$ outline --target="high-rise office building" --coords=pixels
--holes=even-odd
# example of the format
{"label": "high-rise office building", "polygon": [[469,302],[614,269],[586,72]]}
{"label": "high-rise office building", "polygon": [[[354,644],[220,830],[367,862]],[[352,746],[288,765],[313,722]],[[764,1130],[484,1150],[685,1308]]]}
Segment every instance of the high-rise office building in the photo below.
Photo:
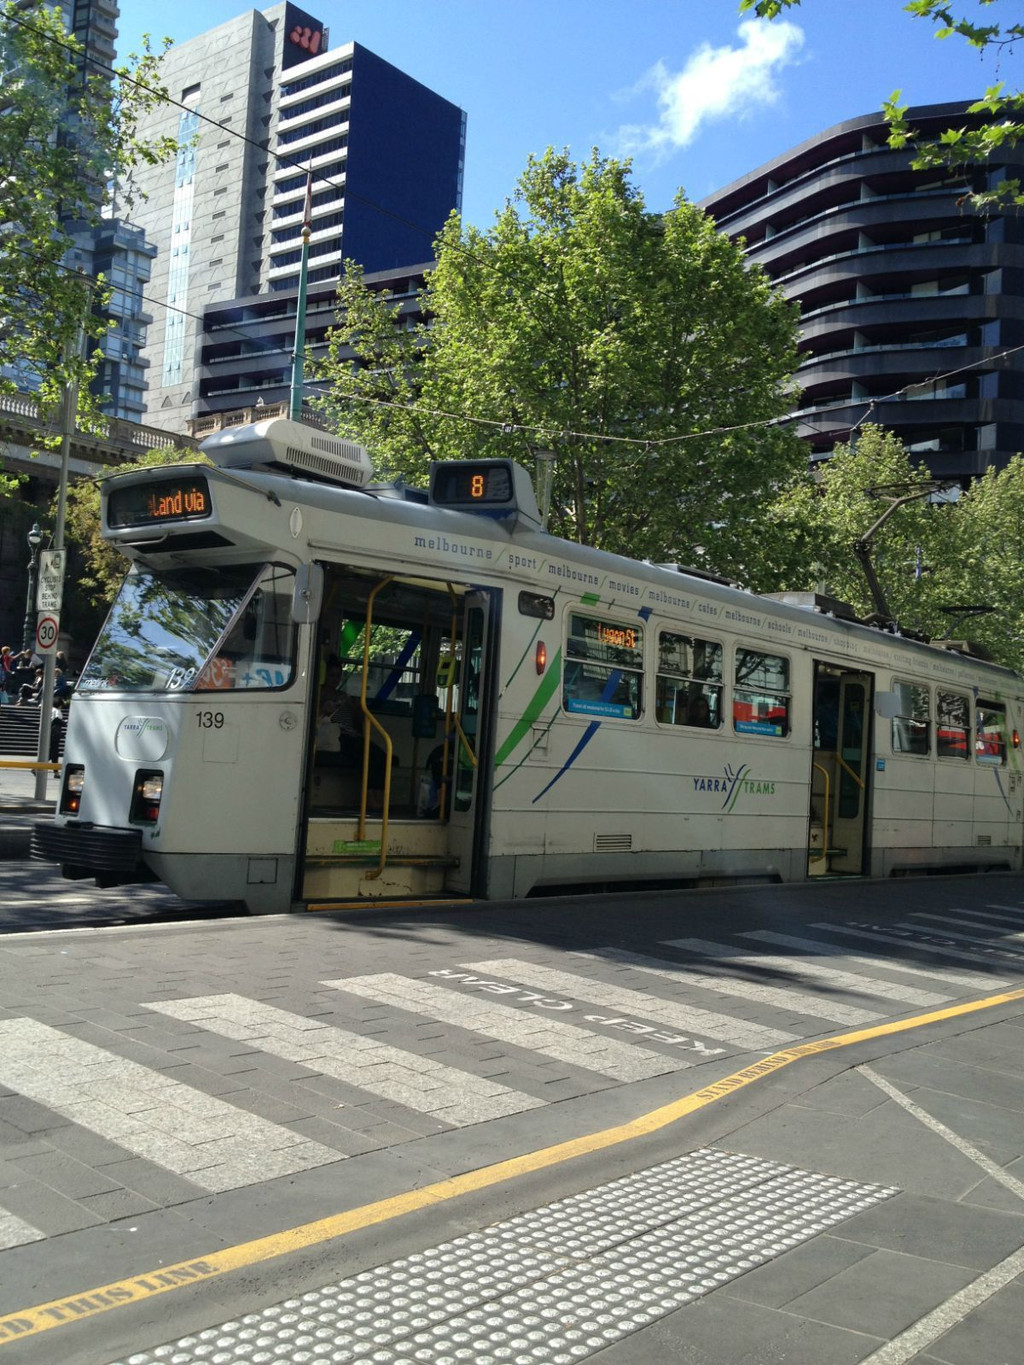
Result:
{"label": "high-rise office building", "polygon": [[[1024,449],[1024,248],[1024,219],[1014,210],[981,214],[973,209],[968,194],[1023,175],[1024,147],[1003,146],[987,163],[956,172],[911,169],[912,150],[890,148],[885,120],[876,113],[840,123],[723,188],[701,203],[723,232],[744,240],[746,253],[801,310],[799,430],[815,457],[824,457],[868,420],[899,434],[912,456],[926,463],[936,477],[967,481]],[[943,128],[971,121],[962,102],[910,109],[908,119],[925,139],[937,137]]]}
{"label": "high-rise office building", "polygon": [[452,210],[460,208],[465,136],[464,112],[355,42],[330,50],[325,25],[291,3],[245,14],[172,49],[162,64],[162,78],[175,103],[156,110],[140,129],[145,136],[172,133],[180,146],[176,164],[141,169],[137,180],[148,197],[135,216],[157,249],[148,297],[167,308],[150,329],[147,348],[149,390],[145,421],[178,431],[197,410],[202,314],[212,303],[257,295],[296,291],[308,168],[314,172],[309,284],[320,287],[340,276],[344,260],[352,259],[369,272],[389,270],[429,258],[433,238]]}

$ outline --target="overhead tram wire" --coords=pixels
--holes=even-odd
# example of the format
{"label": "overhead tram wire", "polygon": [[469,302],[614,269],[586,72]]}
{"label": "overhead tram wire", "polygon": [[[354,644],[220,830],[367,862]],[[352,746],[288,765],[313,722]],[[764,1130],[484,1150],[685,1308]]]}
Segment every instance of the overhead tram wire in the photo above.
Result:
{"label": "overhead tram wire", "polygon": [[[785,426],[792,423],[807,424],[807,418],[798,414],[790,414],[701,430],[672,437],[650,438],[577,431],[499,419],[485,418],[412,404],[396,403],[369,395],[342,393],[338,397],[345,401],[359,402],[421,415],[493,428],[504,433],[606,444],[615,444],[656,449],[694,440],[741,431]],[[865,412],[850,429],[856,431],[878,405],[898,400],[911,390],[925,384],[937,383],[1024,351],[1023,343],[956,369],[911,382],[888,394],[859,399],[838,400],[815,410],[817,416],[863,404]],[[205,321],[203,316],[160,299],[141,294],[140,301],[192,319],[201,323]],[[45,262],[94,286],[104,283],[103,276],[94,276],[62,262]],[[221,331],[247,341],[252,339],[247,332],[226,323]],[[45,258],[16,245],[15,250],[30,259],[44,262]]]}
{"label": "overhead tram wire", "polygon": [[[166,92],[149,85],[83,51],[76,50],[70,43],[48,39],[62,47],[78,60],[83,60],[104,73],[123,81],[154,97],[160,102],[188,113],[222,133],[235,138],[283,165],[307,173],[311,168],[291,155],[271,149],[268,142],[258,141],[178,100]],[[372,200],[348,190],[347,184],[335,180],[313,169],[312,174],[315,181],[329,187],[343,191],[345,196],[370,208],[404,226],[432,239],[434,234],[428,229],[384,207]],[[43,37],[50,38],[43,31],[20,16],[11,14],[4,17],[14,23]]]}
{"label": "overhead tram wire", "polygon": [[[549,439],[553,436],[609,444],[637,445],[655,448],[737,431],[782,426],[795,422],[806,424],[808,419],[795,414],[763,419],[669,437],[652,439],[557,430],[544,427],[431,410],[416,404],[395,404],[365,395],[343,394],[345,401],[359,401],[472,424],[496,427],[514,434],[533,434]],[[346,199],[351,199],[434,241],[435,233],[365,197],[349,191],[347,187],[285,153],[271,149],[268,142],[261,142],[215,120],[169,95],[62,41],[49,39],[69,52],[72,56],[155,97],[158,101],[191,114],[222,133],[239,140],[280,163],[311,175],[315,182],[343,191]],[[958,369],[907,384],[889,394],[861,399],[841,400],[814,410],[819,415],[864,403],[866,411],[849,430],[857,431],[879,404],[897,400],[909,391],[928,383],[937,383],[1024,350],[1022,344]],[[206,320],[201,315],[143,294],[141,300],[202,323]],[[44,32],[21,16],[10,13],[6,19],[47,39]],[[457,243],[455,249],[477,264],[496,270],[495,266]],[[221,330],[245,340],[251,340],[248,334],[228,324]],[[61,268],[96,283],[96,278],[61,264]]]}
{"label": "overhead tram wire", "polygon": [[[186,112],[228,136],[233,137],[263,153],[276,162],[310,175],[315,182],[343,192],[346,199],[359,203],[428,239],[432,248],[438,233],[385,208],[375,201],[349,190],[347,183],[342,184],[290,155],[270,148],[269,142],[261,142],[204,114],[176,99],[164,90],[154,88],[83,51],[79,51],[66,42],[59,42],[61,46],[78,60],[84,60],[97,69],[155,97],[157,101]],[[461,242],[453,244],[452,249],[483,268],[491,270],[504,279],[511,292],[515,285],[492,262],[477,255]],[[42,31],[22,17],[13,14],[6,16],[15,24],[48,38]],[[515,291],[523,305],[531,310],[537,322],[544,324],[544,314],[534,311],[530,297],[520,291]],[[543,287],[535,284],[532,291],[544,297],[552,297]]]}
{"label": "overhead tram wire", "polygon": [[[280,164],[311,175],[315,182],[343,192],[346,199],[359,203],[428,239],[432,247],[437,233],[384,207],[375,201],[349,190],[347,182],[342,183],[316,170],[287,153],[271,149],[269,142],[259,141],[202,113],[197,109],[176,99],[167,92],[151,86],[85,52],[74,48],[70,43],[52,39],[37,27],[18,15],[10,14],[5,17],[17,25],[60,45],[77,60],[83,60],[102,72],[123,81],[152,96],[159,102],[194,116],[200,121],[262,153]],[[460,243],[456,248],[470,260],[486,268],[494,268],[492,264],[475,255]]]}

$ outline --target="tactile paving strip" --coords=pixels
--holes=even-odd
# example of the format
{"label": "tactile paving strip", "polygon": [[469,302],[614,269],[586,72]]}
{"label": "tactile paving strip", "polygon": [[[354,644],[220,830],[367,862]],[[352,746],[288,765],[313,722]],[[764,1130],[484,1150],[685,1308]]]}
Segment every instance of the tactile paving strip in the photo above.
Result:
{"label": "tactile paving strip", "polygon": [[809,1172],[744,1155],[705,1149],[569,1198],[255,1313],[127,1358],[119,1365],[341,1365],[348,1362],[400,1365],[562,1365],[581,1360],[892,1195],[898,1191]]}

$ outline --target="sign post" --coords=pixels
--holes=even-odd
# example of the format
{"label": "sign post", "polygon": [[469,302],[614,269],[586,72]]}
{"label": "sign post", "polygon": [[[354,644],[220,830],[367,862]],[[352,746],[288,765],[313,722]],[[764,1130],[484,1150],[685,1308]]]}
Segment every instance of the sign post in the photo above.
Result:
{"label": "sign post", "polygon": [[[36,648],[44,662],[43,686],[40,697],[40,720],[35,779],[35,799],[44,800],[47,790],[47,770],[44,766],[50,759],[53,730],[56,655],[59,630],[59,614],[62,601],[65,555],[64,542],[71,441],[76,424],[79,381],[75,372],[76,363],[82,359],[86,341],[84,321],[66,339],[64,349],[64,381],[61,409],[61,455],[56,520],[51,551],[42,554],[37,601]],[[89,304],[83,315],[88,316]],[[51,642],[44,648],[44,640]]]}

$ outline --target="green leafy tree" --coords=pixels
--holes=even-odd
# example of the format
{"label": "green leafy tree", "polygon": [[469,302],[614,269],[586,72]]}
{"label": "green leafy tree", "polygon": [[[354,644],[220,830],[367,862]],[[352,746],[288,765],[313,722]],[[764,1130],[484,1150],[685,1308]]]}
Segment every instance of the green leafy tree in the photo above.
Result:
{"label": "green leafy tree", "polygon": [[[897,149],[913,144],[916,153],[911,164],[917,169],[941,168],[959,171],[983,164],[1003,149],[1015,147],[1024,135],[1024,92],[1006,89],[1006,82],[998,82],[986,89],[984,96],[968,107],[971,114],[986,116],[980,127],[967,123],[944,128],[937,141],[922,141],[907,119],[907,105],[901,104],[898,90],[882,106],[890,124],[890,145]],[[992,51],[1004,56],[1024,37],[1024,24],[1019,19],[1019,7],[1008,22],[981,22],[1005,15],[1005,8],[995,9],[996,0],[911,0],[901,6],[908,13],[935,25],[935,37],[942,40],[958,36],[980,52]],[[975,208],[981,210],[1008,205],[1024,206],[1024,190],[1018,178],[1008,178],[992,188],[974,191],[968,198]],[[770,19],[799,4],[802,0],[740,0],[739,8]]]}
{"label": "green leafy tree", "polygon": [[[138,117],[166,94],[156,76],[156,56],[146,49],[113,72],[95,71],[84,62],[82,45],[65,31],[57,8],[5,0],[0,6],[0,368],[39,383],[42,402],[53,405],[68,373],[78,373],[82,412],[89,412],[88,386],[96,356],[77,357],[76,332],[83,320],[92,339],[102,334],[103,324],[90,312],[95,293],[90,283],[65,264],[75,229],[96,221],[109,197],[108,184],[118,185],[118,205],[131,207],[131,167],[164,158],[174,150],[171,141],[144,143],[137,135]],[[3,388],[18,388],[18,377],[0,378]]]}
{"label": "green leafy tree", "polygon": [[[815,470],[813,476],[795,483],[780,496],[767,518],[796,535],[801,553],[780,567],[777,584],[780,589],[808,589],[818,584],[830,595],[851,604],[862,617],[876,611],[865,573],[852,548],[864,536],[896,497],[916,491],[935,489],[935,482],[925,466],[912,464],[898,436],[867,424],[850,444],[837,446],[832,456]],[[870,542],[871,561],[895,619],[903,626],[921,630],[933,615],[931,598],[937,585],[934,560],[937,547],[948,530],[950,508],[920,498],[894,511]]]}
{"label": "green leafy tree", "polygon": [[[985,647],[998,662],[1024,671],[1024,594],[1019,567],[1024,560],[1024,458],[1017,456],[1003,470],[990,470],[954,501],[924,496],[895,510],[869,543],[873,566],[897,623],[932,638],[968,639]],[[772,504],[765,519],[767,538],[763,585],[768,591],[818,589],[851,605],[862,618],[874,613],[875,605],[853,546],[877,521],[895,497],[914,490],[935,490],[935,482],[925,465],[912,463],[897,436],[866,425],[851,443],[841,446],[808,478],[795,481]]]}
{"label": "green leafy tree", "polygon": [[667,214],[648,213],[626,163],[593,155],[582,166],[551,149],[529,162],[516,190],[487,232],[463,227],[454,215],[437,239],[437,262],[422,300],[431,325],[410,331],[396,327],[393,301],[368,294],[353,271],[341,289],[338,327],[319,375],[332,386],[325,406],[335,429],[366,444],[386,470],[423,480],[428,460],[509,456],[532,468],[538,450],[554,454],[550,529],[571,539],[640,557],[705,561],[723,571],[742,572],[755,547],[760,506],[805,459],[801,445],[785,427],[771,425],[793,402],[789,382],[796,364],[796,312],[705,215],[679,195]]}
{"label": "green leafy tree", "polygon": [[[958,503],[949,540],[935,553],[943,555],[941,576],[945,606],[952,609],[945,614],[945,631],[983,643],[997,660],[1024,672],[1024,590],[1021,579],[1021,566],[1024,562],[1024,459],[1018,454],[1001,470],[990,469],[974,482]],[[984,608],[977,614],[967,612],[971,607]]]}

